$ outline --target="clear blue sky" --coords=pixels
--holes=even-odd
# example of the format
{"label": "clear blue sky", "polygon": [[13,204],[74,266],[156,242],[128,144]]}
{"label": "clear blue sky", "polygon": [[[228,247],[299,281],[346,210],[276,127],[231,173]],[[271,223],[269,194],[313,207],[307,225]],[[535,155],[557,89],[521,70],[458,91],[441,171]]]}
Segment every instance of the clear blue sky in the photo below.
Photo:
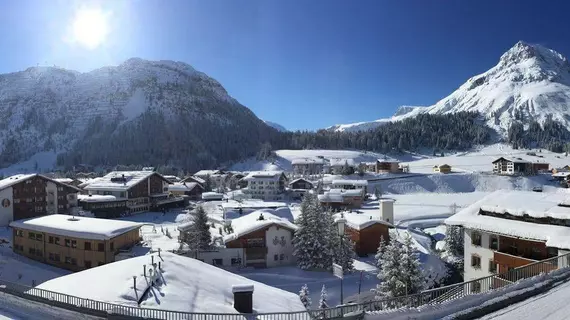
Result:
{"label": "clear blue sky", "polygon": [[[519,40],[546,45],[568,56],[570,52],[570,1],[479,0],[475,1],[430,1],[262,0],[142,0],[124,1],[2,0],[0,4],[0,73],[13,72],[37,65],[57,65],[85,72],[106,65],[116,65],[131,57],[178,60],[186,62],[220,81],[230,94],[252,110],[261,118],[279,123],[290,129],[316,129],[334,124],[371,120],[390,116],[400,105],[430,105],[450,93],[472,75],[483,72],[497,63],[501,54]],[[72,26],[76,12],[96,8],[103,13],[107,24],[104,40],[94,47],[86,47],[74,39]],[[93,37],[89,30],[81,32],[79,37]]]}

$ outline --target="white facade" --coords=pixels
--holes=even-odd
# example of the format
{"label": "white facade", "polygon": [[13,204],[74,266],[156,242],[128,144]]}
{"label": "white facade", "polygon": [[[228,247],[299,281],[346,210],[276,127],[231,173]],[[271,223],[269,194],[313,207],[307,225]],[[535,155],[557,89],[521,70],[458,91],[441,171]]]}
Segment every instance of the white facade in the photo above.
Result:
{"label": "white facade", "polygon": [[266,230],[266,240],[267,254],[266,261],[267,267],[274,267],[284,265],[289,265],[294,263],[292,239],[293,234],[290,230],[279,226],[273,225]]}
{"label": "white facade", "polygon": [[218,248],[217,250],[200,252],[198,254],[198,259],[204,262],[215,266],[224,267],[241,267],[245,266],[245,259],[244,252],[243,248]]}
{"label": "white facade", "polygon": [[12,222],[14,217],[13,212],[14,205],[13,200],[13,192],[12,187],[7,187],[7,188],[0,190],[0,226],[7,226],[11,222]]}
{"label": "white facade", "polygon": [[[464,273],[464,281],[467,281],[493,275],[490,271],[490,264],[494,264],[494,251],[490,247],[491,234],[484,232],[465,228],[464,231]],[[481,234],[481,245],[473,245],[473,238],[475,234]],[[479,266],[473,266],[472,264],[474,257],[478,257],[480,260]],[[490,288],[480,288],[486,290]],[[498,236],[497,238],[497,247],[498,245]]]}
{"label": "white facade", "polygon": [[378,202],[380,202],[380,208],[382,220],[389,223],[393,224],[394,222],[394,200],[392,199],[382,199]]}

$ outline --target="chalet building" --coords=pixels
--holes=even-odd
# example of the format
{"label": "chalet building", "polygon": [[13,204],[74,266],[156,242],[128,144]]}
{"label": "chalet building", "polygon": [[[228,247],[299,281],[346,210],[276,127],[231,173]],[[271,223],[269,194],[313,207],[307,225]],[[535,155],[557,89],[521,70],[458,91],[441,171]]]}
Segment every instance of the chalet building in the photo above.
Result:
{"label": "chalet building", "polygon": [[205,184],[205,180],[201,178],[194,176],[189,176],[187,177],[186,177],[179,182],[183,183],[186,182],[186,183],[190,182],[194,182],[199,184],[203,186],[204,188]]}
{"label": "chalet building", "polygon": [[[116,203],[122,201],[126,201],[126,209],[125,213],[131,213],[148,211],[151,209],[158,209],[175,205],[183,205],[184,201],[181,197],[169,197],[168,186],[172,183],[161,175],[153,171],[113,171],[103,177],[91,180],[83,189],[93,196],[99,195],[112,196],[115,198],[108,197],[109,202]],[[116,212],[114,208],[105,213],[100,211],[101,217],[113,217]],[[103,205],[106,201],[100,201]]]}
{"label": "chalet building", "polygon": [[173,175],[164,175],[163,177],[167,180],[171,182],[172,183],[176,183],[181,181],[182,180],[178,177]]}
{"label": "chalet building", "polygon": [[286,185],[287,179],[283,172],[284,171],[256,171],[250,173],[240,180],[247,181],[247,186],[241,190],[252,198],[270,201],[279,200],[283,199]]}
{"label": "chalet building", "polygon": [[436,172],[446,174],[451,172],[451,166],[446,164],[441,164],[443,165],[436,165],[433,167],[433,171]]}
{"label": "chalet building", "polygon": [[339,175],[343,173],[343,169],[347,166],[351,168],[352,168],[352,170],[356,171],[359,165],[355,163],[353,159],[334,158],[329,160],[329,172],[333,174]]}
{"label": "chalet building", "polygon": [[199,184],[195,182],[184,182],[182,183],[174,183],[169,185],[168,188],[169,193],[178,196],[188,196],[192,200],[200,200],[202,197],[202,193],[204,192],[204,188]]}
{"label": "chalet building", "polygon": [[376,163],[375,173],[401,173],[403,169],[401,169],[398,161],[392,160],[377,160]]}
{"label": "chalet building", "polygon": [[78,204],[77,197],[80,190],[76,187],[62,183],[39,174],[19,174],[0,180],[0,226],[7,226],[11,221],[57,213],[68,214],[76,213]]}
{"label": "chalet building", "polygon": [[112,195],[87,194],[79,194],[78,197],[78,202],[80,207],[85,211],[92,213],[95,217],[100,218],[114,218],[119,217],[129,211],[127,207],[127,198],[118,198]]}
{"label": "chalet building", "polygon": [[348,190],[342,189],[331,189],[321,194],[318,195],[318,200],[321,205],[332,209],[339,210],[353,209],[360,208],[362,204],[364,198],[361,190],[357,189]]}
{"label": "chalet building", "polygon": [[492,162],[493,166],[493,173],[497,174],[506,175],[532,175],[536,174],[540,172],[545,172],[549,170],[549,164],[540,162],[531,162],[518,157],[509,159],[502,157]]}
{"label": "chalet building", "polygon": [[324,166],[325,164],[325,160],[320,158],[298,158],[291,161],[293,173],[299,175],[310,175],[319,174],[323,173]]}
{"label": "chalet building", "polygon": [[362,196],[365,196],[367,192],[368,182],[367,180],[332,180],[330,189],[358,190],[360,190],[362,194]]}
{"label": "chalet building", "polygon": [[217,187],[221,185],[226,182],[226,181],[229,177],[229,173],[226,172],[222,170],[200,170],[194,174],[194,176],[200,178],[205,181],[209,179],[213,187]]}
{"label": "chalet building", "polygon": [[[445,220],[445,225],[462,226],[464,231],[464,277],[465,281],[500,273],[541,260],[562,255],[570,252],[570,206],[569,197],[563,193],[541,193],[526,191],[496,191]],[[477,284],[475,290],[489,290],[484,284]],[[552,268],[557,268],[569,262],[561,261],[553,264]]]}
{"label": "chalet building", "polygon": [[244,252],[246,266],[260,267],[271,267],[295,264],[293,253],[294,248],[292,244],[293,235],[298,227],[288,220],[264,211],[257,211],[250,214],[232,220],[233,233],[224,237],[224,242],[227,248],[243,248]]}
{"label": "chalet building", "polygon": [[362,162],[360,165],[360,166],[364,171],[369,172],[376,172],[376,162]]}
{"label": "chalet building", "polygon": [[69,178],[54,178],[55,181],[69,185],[76,187],[79,186],[82,182],[81,180]]}
{"label": "chalet building", "polygon": [[289,188],[291,195],[292,198],[297,200],[301,199],[304,195],[305,193],[314,188],[314,184],[311,182],[303,178],[299,178],[294,180],[289,183]]}
{"label": "chalet building", "polygon": [[53,214],[45,216],[14,221],[10,225],[13,230],[13,252],[41,262],[73,271],[78,271],[110,263],[115,261],[115,257],[120,251],[131,247],[140,242],[141,238],[139,230],[142,224],[126,221],[102,219]]}
{"label": "chalet building", "polygon": [[362,257],[371,254],[376,254],[380,240],[389,241],[389,232],[390,228],[393,228],[394,214],[393,205],[394,201],[391,199],[382,199],[380,202],[381,217],[375,217],[364,214],[345,212],[342,215],[346,221],[345,233],[354,243],[355,252]]}

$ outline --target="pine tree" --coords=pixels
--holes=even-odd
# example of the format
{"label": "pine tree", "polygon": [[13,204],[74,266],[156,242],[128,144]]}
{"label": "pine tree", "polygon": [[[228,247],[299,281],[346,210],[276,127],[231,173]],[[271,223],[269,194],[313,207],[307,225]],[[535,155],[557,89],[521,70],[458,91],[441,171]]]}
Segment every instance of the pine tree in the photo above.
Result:
{"label": "pine tree", "polygon": [[204,189],[207,193],[208,192],[212,191],[213,186],[212,181],[210,177],[210,175],[207,175],[204,180],[205,180],[204,185]]}
{"label": "pine tree", "polygon": [[380,270],[382,269],[382,256],[385,250],[386,245],[387,245],[385,241],[383,236],[381,236],[381,237],[377,251],[376,256],[375,254],[376,265],[379,271]]}
{"label": "pine tree", "polygon": [[325,286],[324,283],[321,292],[321,294],[319,302],[319,309],[324,309],[329,308],[328,302],[328,294]]}
{"label": "pine tree", "polygon": [[304,285],[303,285],[299,293],[299,297],[306,309],[310,309],[312,303],[311,300],[308,286],[306,284]]}
{"label": "pine tree", "polygon": [[196,254],[200,251],[209,249],[211,245],[211,239],[210,226],[208,223],[208,217],[205,211],[202,206],[198,206],[193,216],[193,223],[188,230],[185,231],[185,241],[190,249],[190,250],[195,252]]}
{"label": "pine tree", "polygon": [[413,245],[412,238],[408,233],[404,238],[401,254],[401,271],[402,281],[405,285],[406,295],[418,293],[424,288],[425,279],[422,271],[418,253],[416,251]]}
{"label": "pine tree", "polygon": [[314,239],[312,234],[313,228],[309,222],[312,214],[313,194],[307,193],[304,197],[300,207],[301,212],[296,221],[298,228],[294,235],[292,242],[294,247],[293,255],[295,256],[298,265],[301,269],[306,270],[313,267],[313,257],[312,259],[313,252],[312,248]]}
{"label": "pine tree", "polygon": [[377,299],[390,298],[396,297],[405,294],[405,284],[401,280],[401,259],[401,246],[396,239],[392,239],[385,247],[384,251],[381,255],[381,259],[379,259],[379,263],[382,267],[377,276],[381,282],[375,291]]}
{"label": "pine tree", "polygon": [[463,256],[464,250],[464,240],[463,229],[459,226],[452,226],[450,225],[446,227],[445,241],[445,250],[457,257]]}

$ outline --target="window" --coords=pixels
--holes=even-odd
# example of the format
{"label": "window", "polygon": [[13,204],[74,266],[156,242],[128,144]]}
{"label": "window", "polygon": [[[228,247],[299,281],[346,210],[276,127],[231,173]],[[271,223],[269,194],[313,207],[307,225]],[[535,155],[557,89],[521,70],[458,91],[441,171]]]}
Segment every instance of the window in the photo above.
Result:
{"label": "window", "polygon": [[498,237],[493,235],[494,236],[490,236],[489,248],[493,250],[498,250]]}
{"label": "window", "polygon": [[24,234],[23,230],[17,230],[16,233],[17,236],[22,237],[24,236]]}
{"label": "window", "polygon": [[29,254],[31,255],[35,255],[35,248],[30,247],[29,250]]}
{"label": "window", "polygon": [[37,242],[38,241],[43,241],[43,234],[36,234],[35,238]]}
{"label": "window", "polygon": [[285,255],[284,254],[280,254],[279,259],[281,261],[285,260]]}
{"label": "window", "polygon": [[42,250],[37,249],[35,252],[36,256],[41,257],[43,256],[43,254]]}
{"label": "window", "polygon": [[125,192],[120,192],[120,197],[123,198],[125,197]]}
{"label": "window", "polygon": [[70,257],[65,257],[65,264],[71,264],[71,262],[72,258]]}
{"label": "window", "polygon": [[241,258],[231,258],[231,265],[233,266],[237,266],[241,265],[241,260],[242,262]]}
{"label": "window", "polygon": [[48,256],[48,260],[53,261],[54,259],[54,254],[53,253],[49,253]]}
{"label": "window", "polygon": [[12,202],[16,203],[20,203],[20,199],[14,199],[14,201]]}
{"label": "window", "polygon": [[212,262],[214,263],[211,263],[215,266],[219,266],[223,265],[223,260],[221,259],[213,259]]}
{"label": "window", "polygon": [[279,255],[275,254],[274,257],[274,261],[278,261],[279,259]]}
{"label": "window", "polygon": [[34,208],[35,212],[42,212],[43,211],[43,207],[39,206],[37,206]]}
{"label": "window", "polygon": [[481,234],[478,232],[472,232],[471,235],[471,240],[473,245],[477,246],[481,246]]}
{"label": "window", "polygon": [[32,232],[28,232],[28,235],[29,239],[35,239],[35,234]]}
{"label": "window", "polygon": [[55,237],[54,240],[56,241],[54,241],[56,245],[59,245],[60,243],[60,238],[59,237]]}
{"label": "window", "polygon": [[54,254],[54,261],[59,262],[61,261],[60,254]]}
{"label": "window", "polygon": [[84,263],[85,268],[91,268],[92,266],[92,265],[91,261],[87,260],[85,260]]}
{"label": "window", "polygon": [[54,242],[54,240],[53,236],[49,236],[48,238],[48,242],[51,244],[55,243]]}
{"label": "window", "polygon": [[114,251],[114,242],[110,242],[110,251]]}
{"label": "window", "polygon": [[471,258],[471,265],[473,268],[480,269],[481,267],[481,259],[480,257],[476,255],[472,255]]}
{"label": "window", "polygon": [[58,206],[59,209],[63,209],[65,207],[62,205],[58,205]]}
{"label": "window", "polygon": [[98,243],[98,251],[100,252],[104,252],[105,250],[105,248],[104,243]]}
{"label": "window", "polygon": [[71,240],[71,247],[73,248],[77,248],[77,241],[75,240]]}
{"label": "window", "polygon": [[69,239],[65,239],[65,245],[66,247],[70,247],[71,245],[71,240]]}
{"label": "window", "polygon": [[491,260],[489,260],[489,272],[492,273],[496,273],[497,271],[497,263],[495,261]]}
{"label": "window", "polygon": [[63,191],[63,187],[58,187],[57,190],[58,191],[62,192]]}
{"label": "window", "polygon": [[91,243],[89,242],[85,242],[84,245],[84,250],[89,251],[93,250],[91,248]]}

